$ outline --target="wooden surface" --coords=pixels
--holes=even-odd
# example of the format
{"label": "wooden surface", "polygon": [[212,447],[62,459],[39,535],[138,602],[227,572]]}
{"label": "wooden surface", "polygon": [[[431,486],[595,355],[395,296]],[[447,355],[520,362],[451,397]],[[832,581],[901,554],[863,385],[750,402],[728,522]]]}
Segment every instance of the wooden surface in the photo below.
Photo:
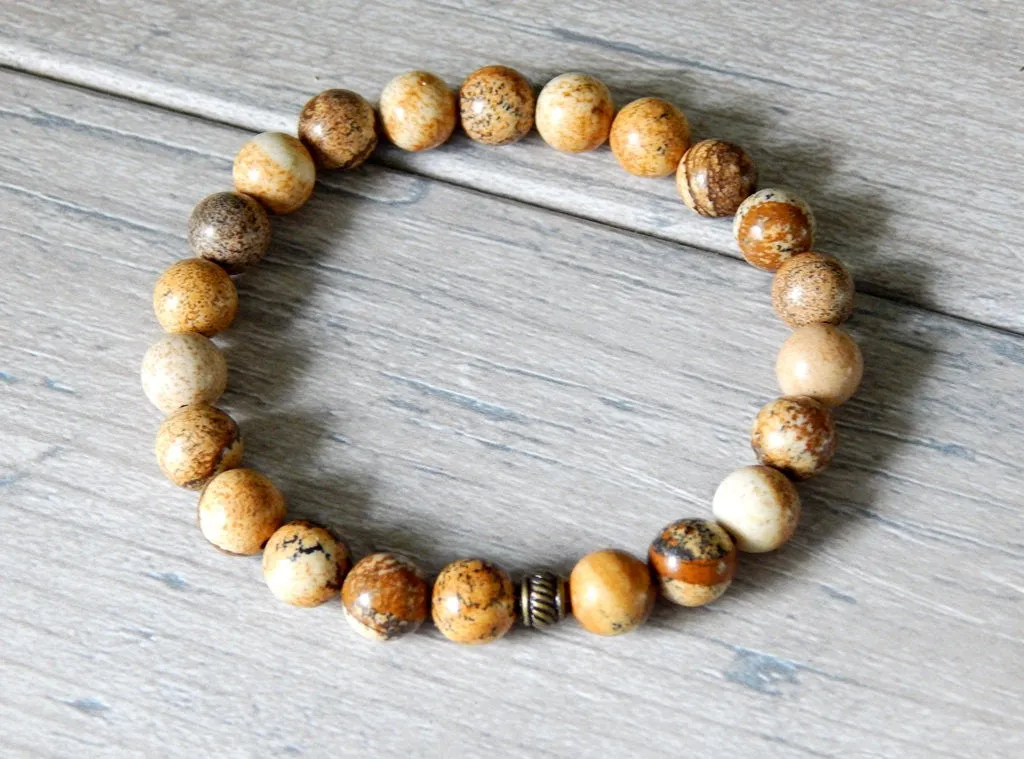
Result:
{"label": "wooden surface", "polygon": [[[1024,301],[1021,203],[1021,15],[1011,3],[791,3],[771,12],[762,5],[693,3],[671,17],[594,5],[402,6],[150,4],[7,4],[0,13],[0,61],[13,69],[0,74],[0,610],[0,754],[16,756],[665,756],[1019,756],[1024,750],[1022,637]],[[309,94],[337,83],[373,95],[393,73],[418,65],[452,81],[494,59],[520,67],[538,82],[563,69],[585,69],[610,81],[619,100],[651,92],[676,98],[701,134],[741,140],[760,161],[766,181],[788,180],[819,208],[825,249],[844,256],[864,284],[852,326],[869,362],[863,391],[840,412],[841,449],[830,472],[802,487],[806,510],[796,539],[779,554],[743,558],[734,588],[715,606],[690,611],[661,606],[640,633],[599,640],[568,623],[549,635],[518,630],[490,648],[460,649],[430,630],[394,645],[372,646],[348,630],[335,603],[308,612],[281,607],[262,586],[257,559],[229,559],[210,549],[194,527],[194,498],[162,480],[150,451],[159,416],[143,398],[137,376],[141,355],[158,333],[148,302],[157,272],[185,254],[184,223],[192,203],[229,183],[231,157],[252,129],[286,127]],[[326,177],[306,210],[275,222],[276,244],[267,262],[240,282],[242,314],[222,340],[232,372],[224,405],[243,423],[248,461],[280,482],[296,515],[331,523],[360,555],[374,548],[408,551],[433,572],[455,557],[484,554],[518,573],[546,564],[566,572],[579,554],[609,544],[640,552],[665,522],[707,513],[715,485],[732,467],[751,462],[747,432],[754,412],[775,393],[772,361],[787,332],[770,311],[767,277],[734,258],[727,225],[694,218],[674,199],[671,183],[629,179],[607,154],[556,155],[537,141],[489,151],[462,140],[417,157],[386,151],[361,171]]]}

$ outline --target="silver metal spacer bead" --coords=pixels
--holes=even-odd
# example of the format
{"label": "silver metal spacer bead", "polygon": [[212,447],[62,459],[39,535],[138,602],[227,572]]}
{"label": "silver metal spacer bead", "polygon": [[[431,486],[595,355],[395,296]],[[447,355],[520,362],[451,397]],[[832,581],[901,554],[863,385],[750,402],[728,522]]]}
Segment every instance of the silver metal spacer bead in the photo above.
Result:
{"label": "silver metal spacer bead", "polygon": [[521,582],[520,603],[521,619],[524,626],[538,629],[553,625],[563,620],[567,614],[568,608],[567,585],[565,580],[554,573],[543,571],[526,575]]}

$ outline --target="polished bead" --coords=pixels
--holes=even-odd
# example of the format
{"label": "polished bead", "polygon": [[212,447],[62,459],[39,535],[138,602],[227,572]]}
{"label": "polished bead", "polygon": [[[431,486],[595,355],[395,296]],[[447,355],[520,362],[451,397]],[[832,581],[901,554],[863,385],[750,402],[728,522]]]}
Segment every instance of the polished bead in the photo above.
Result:
{"label": "polished bead", "polygon": [[529,133],[533,126],[536,100],[533,88],[523,75],[513,69],[503,66],[493,65],[476,70],[467,77],[460,88],[459,97],[462,128],[472,140],[485,145],[504,145],[517,141]]}
{"label": "polished bead", "polygon": [[417,70],[402,74],[389,81],[381,94],[379,107],[383,129],[389,140],[399,148],[409,151],[421,151],[435,148],[447,141],[455,128],[457,117],[456,96],[440,78],[429,72]]}
{"label": "polished bead", "polygon": [[484,644],[498,639],[508,632],[515,620],[515,588],[509,575],[498,566],[480,559],[466,559],[453,562],[445,567],[435,580],[432,597],[432,614],[435,625],[451,641],[466,644]]}
{"label": "polished bead", "polygon": [[201,335],[188,333],[166,335],[148,349],[142,362],[141,378],[144,391],[148,399],[161,411],[168,413],[182,406],[199,402],[214,403],[225,390],[227,382],[227,366],[224,357],[212,341]]}
{"label": "polished bead", "polygon": [[337,595],[350,565],[349,549],[327,529],[306,521],[293,521],[278,528],[268,540],[263,552],[262,567],[265,582],[275,597],[288,604],[301,607],[317,606]]}
{"label": "polished bead", "polygon": [[776,371],[779,387],[785,395],[803,395],[811,397],[827,406],[834,407],[846,402],[859,388],[863,372],[863,357],[857,344],[846,332],[831,325],[811,324],[797,328],[781,347],[776,362]]}
{"label": "polished bead", "polygon": [[346,577],[341,596],[344,612],[349,625],[362,636],[374,641],[387,641],[413,632],[418,629],[428,614],[430,588],[420,568],[407,558],[392,553],[375,553],[360,559]]}
{"label": "polished bead", "polygon": [[695,144],[687,150],[679,164],[676,176],[677,189],[685,204],[698,214],[711,217],[719,217],[733,215],[741,204],[756,189],[757,171],[753,161],[742,148],[731,143],[719,140],[705,140]]}
{"label": "polished bead", "polygon": [[552,572],[543,571],[525,575],[520,584],[520,607],[521,619],[524,626],[540,629],[551,626],[563,620],[567,613],[568,604],[567,585],[563,578]]}
{"label": "polished bead", "polygon": [[211,479],[200,495],[198,510],[199,527],[205,538],[216,547],[228,553],[249,555],[259,553],[268,540],[281,525],[286,513],[285,498],[267,476],[252,469],[237,468],[225,471]]}
{"label": "polished bead", "polygon": [[572,570],[569,580],[572,613],[583,628],[593,633],[606,636],[622,634],[633,630],[648,618],[656,598],[657,589],[646,564],[628,552],[612,549],[606,549],[591,553],[581,559]]}
{"label": "polished bead", "polygon": [[652,543],[648,552],[649,562],[659,580],[661,593],[671,601],[682,606],[693,607],[705,605],[719,598],[731,583],[736,567],[736,548],[727,532],[715,522],[699,519],[684,519],[669,524]]}
{"label": "polished bead", "polygon": [[800,517],[801,506],[799,496],[792,482],[778,470],[767,466],[747,466],[730,473],[719,485],[713,499],[713,514],[718,523],[730,533],[739,551],[758,553],[776,550],[788,541],[795,531]]}
{"label": "polished bead", "polygon": [[170,481],[179,486],[191,489],[200,489],[213,477],[223,471],[240,466],[243,454],[243,446],[239,426],[228,414],[206,403],[194,403],[175,410],[162,423],[156,436],[155,451],[160,468]]}
{"label": "polished bead", "polygon": [[854,298],[854,285],[852,277],[843,265],[834,257],[813,252],[806,252],[791,257],[780,266],[773,279],[772,300],[775,311],[788,326],[795,328],[809,324],[819,323],[836,325],[846,321],[852,313]]}
{"label": "polished bead", "polygon": [[612,124],[610,135],[610,147],[618,163],[631,174],[647,177],[665,177],[676,171],[682,157],[691,144],[689,124],[685,116],[676,106],[660,98],[646,97],[631,102],[619,111]]}
{"label": "polished bead", "polygon": [[560,75],[548,82],[537,97],[536,124],[538,131],[547,144],[560,151],[574,153],[596,149],[607,140],[615,113],[615,106],[609,90],[601,81],[587,74],[573,72]]}
{"label": "polished bead", "polygon": [[194,207],[189,218],[188,231],[188,241],[193,254],[217,264],[230,274],[237,274],[260,261],[267,254],[271,241],[271,225],[267,214],[259,202],[250,196],[234,192],[219,192],[207,196]]}
{"label": "polished bead", "polygon": [[357,93],[342,89],[328,89],[316,95],[306,103],[300,114],[298,125],[298,136],[313,157],[317,165],[325,169],[350,169],[358,166],[368,159],[377,145],[376,116],[372,106]]}
{"label": "polished bead", "polygon": [[177,262],[166,269],[155,284],[152,298],[154,311],[158,321],[165,331],[173,333],[191,332],[211,337],[228,328],[236,315],[238,307],[238,298],[236,288],[229,275],[218,265],[201,258],[193,258]]}
{"label": "polished bead", "polygon": [[814,243],[815,225],[814,215],[805,201],[790,191],[779,188],[765,188],[754,193],[745,199],[736,211],[733,230],[739,249],[748,262],[763,270],[774,271],[792,256],[810,250]]}
{"label": "polished bead", "polygon": [[266,208],[277,214],[289,214],[304,205],[313,192],[316,176],[315,164],[308,151],[297,138],[278,132],[267,132],[258,135],[247,142],[236,155],[233,168],[233,178],[236,191],[252,196]]}
{"label": "polished bead", "polygon": [[765,405],[759,412],[754,422],[751,443],[760,463],[779,470],[794,479],[806,479],[824,470],[832,460],[836,446],[836,433],[830,411],[814,399],[802,396],[779,398]]}

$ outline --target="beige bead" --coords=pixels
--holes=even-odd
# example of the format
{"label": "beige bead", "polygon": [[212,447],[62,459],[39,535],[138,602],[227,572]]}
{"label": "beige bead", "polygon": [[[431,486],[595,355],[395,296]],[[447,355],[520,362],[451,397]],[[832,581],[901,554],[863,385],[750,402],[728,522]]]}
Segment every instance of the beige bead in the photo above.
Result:
{"label": "beige bead", "polygon": [[319,166],[326,169],[351,169],[360,165],[369,158],[377,144],[376,116],[372,106],[357,93],[342,89],[329,89],[318,94],[306,103],[300,114],[297,134]]}
{"label": "beige bead", "polygon": [[251,139],[241,149],[234,160],[233,177],[236,191],[252,196],[268,209],[277,214],[291,213],[306,203],[313,191],[316,175],[314,162],[306,147],[296,138],[280,132],[265,132]]}
{"label": "beige bead", "polygon": [[224,357],[212,341],[201,335],[190,333],[166,335],[150,347],[144,357],[141,369],[141,378],[144,391],[148,399],[161,411],[168,413],[182,406],[199,402],[214,403],[224,392],[227,382],[227,366]]}
{"label": "beige bead", "polygon": [[418,70],[401,74],[390,81],[385,87],[381,95],[379,107],[383,129],[389,140],[399,148],[409,151],[422,151],[440,146],[451,136],[457,122],[456,96],[440,78],[429,72]]}
{"label": "beige bead", "polygon": [[715,493],[712,508],[715,519],[731,534],[738,549],[745,552],[758,553],[776,550],[788,541],[795,531],[800,517],[801,505],[796,488],[780,471],[767,466],[749,466],[735,470],[722,481]]}
{"label": "beige bead", "polygon": [[740,205],[735,214],[733,230],[739,249],[747,261],[760,269],[774,271],[792,256],[810,250],[814,242],[815,228],[815,218],[808,204],[801,198],[788,190],[780,188],[764,188],[750,195]]}
{"label": "beige bead", "polygon": [[536,126],[542,138],[552,147],[560,151],[574,153],[596,149],[608,139],[615,111],[613,99],[607,87],[597,79],[584,73],[567,73],[556,77],[547,83],[538,96],[536,115]]}
{"label": "beige bead", "polygon": [[458,643],[474,645],[492,642],[504,636],[515,622],[515,587],[506,571],[491,563],[480,559],[466,559],[447,564],[436,578],[432,594],[432,615],[435,625],[448,639]]}
{"label": "beige bead", "polygon": [[286,513],[285,498],[268,477],[255,470],[241,468],[226,471],[216,476],[207,485],[199,498],[198,519],[200,529],[205,538],[216,547],[228,553],[247,555],[259,553],[268,540],[281,525]]}
{"label": "beige bead", "polygon": [[610,134],[610,147],[619,164],[631,174],[647,177],[665,177],[675,172],[682,157],[691,144],[689,124],[684,114],[672,104],[659,98],[645,97],[630,103],[620,110],[613,122]]}
{"label": "beige bead", "polygon": [[834,424],[828,409],[813,399],[804,396],[779,398],[765,405],[758,414],[753,425],[751,443],[760,463],[777,469],[795,479],[806,479],[824,470],[832,460],[837,445]]}
{"label": "beige bead", "polygon": [[304,521],[293,521],[278,528],[269,539],[263,552],[262,567],[265,582],[275,597],[283,602],[300,607],[316,606],[338,595],[344,578],[350,567],[350,556],[347,547],[326,528]]}
{"label": "beige bead", "polygon": [[238,300],[236,288],[229,275],[218,265],[200,257],[176,262],[163,272],[155,285],[153,293],[153,307],[158,321],[165,331],[173,333],[193,332],[212,337],[230,326],[237,312]]}
{"label": "beige bead", "polygon": [[776,363],[776,372],[779,385],[784,395],[798,395],[809,396],[829,407],[837,406],[848,400],[858,389],[863,373],[863,360],[861,352],[855,341],[845,332],[831,325],[819,324],[810,324],[796,329],[781,347]]}
{"label": "beige bead", "polygon": [[837,325],[847,320],[852,313],[854,297],[854,285],[852,277],[843,265],[834,257],[813,252],[808,252],[792,256],[779,267],[773,279],[772,300],[775,311],[788,326],[795,328],[809,324],[818,323]]}
{"label": "beige bead", "polygon": [[511,68],[495,65],[479,69],[470,74],[462,84],[459,95],[460,112],[463,129],[472,140],[481,144],[498,146],[512,143],[524,137],[533,128],[536,99],[533,88],[523,75]]}
{"label": "beige bead", "polygon": [[591,553],[579,560],[572,571],[569,580],[572,613],[580,624],[591,633],[607,636],[618,635],[631,631],[646,621],[653,607],[658,591],[646,564],[628,552],[612,549],[606,549]]}
{"label": "beige bead", "polygon": [[181,408],[171,413],[162,423],[156,436],[155,451],[161,470],[176,485],[191,489],[199,489],[220,472],[240,466],[243,454],[243,445],[238,425],[228,414],[206,403],[195,403]]}

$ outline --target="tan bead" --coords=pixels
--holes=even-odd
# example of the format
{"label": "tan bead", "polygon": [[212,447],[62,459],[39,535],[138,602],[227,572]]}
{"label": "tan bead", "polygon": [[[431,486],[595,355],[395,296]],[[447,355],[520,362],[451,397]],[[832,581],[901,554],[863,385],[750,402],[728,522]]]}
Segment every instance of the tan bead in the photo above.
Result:
{"label": "tan bead", "polygon": [[863,373],[863,360],[861,352],[855,341],[845,332],[831,325],[811,324],[797,328],[781,347],[776,363],[776,372],[779,386],[785,395],[803,395],[811,397],[827,406],[834,407],[846,402],[858,389]]}
{"label": "tan bead", "polygon": [[852,313],[854,301],[854,282],[846,268],[834,257],[813,252],[806,252],[791,257],[779,267],[773,279],[772,300],[775,311],[786,324],[793,328],[816,323],[837,325],[847,320]]}
{"label": "tan bead", "polygon": [[387,553],[376,553],[363,558],[353,568],[344,581],[341,598],[346,619],[352,628],[365,638],[376,641],[387,641],[413,632],[419,628],[427,616],[430,596],[430,588],[421,570],[413,562],[399,555]]}
{"label": "tan bead", "polygon": [[524,76],[513,69],[503,66],[493,65],[476,70],[467,77],[460,88],[459,97],[462,128],[471,139],[481,144],[498,146],[513,143],[528,134],[533,127],[536,99],[532,86]]}
{"label": "tan bead", "polygon": [[631,174],[647,177],[665,177],[676,171],[682,157],[691,144],[689,124],[685,116],[676,106],[660,98],[646,97],[631,102],[619,111],[612,124],[610,135],[610,147],[619,164]]}
{"label": "tan bead", "polygon": [[385,87],[381,95],[379,109],[384,132],[390,141],[401,149],[414,152],[435,148],[446,142],[454,130],[457,118],[456,97],[441,78],[429,72],[417,70],[401,74],[390,81]]}
{"label": "tan bead", "polygon": [[191,489],[200,489],[213,477],[222,472],[240,465],[243,454],[243,446],[239,426],[228,414],[206,403],[195,403],[173,411],[162,423],[156,436],[155,449],[160,468],[170,481],[179,486]]}
{"label": "tan bead", "polygon": [[298,136],[313,157],[317,165],[325,169],[350,169],[358,166],[368,159],[377,145],[376,116],[372,106],[357,93],[342,89],[328,89],[316,95],[306,103],[300,114],[298,125]]}
{"label": "tan bead", "polygon": [[648,552],[649,563],[658,577],[662,594],[672,602],[683,606],[694,607],[705,605],[719,598],[729,586],[735,573],[737,551],[728,533],[715,522],[699,519],[684,519],[672,523],[663,530],[651,545]]}
{"label": "tan bead", "polygon": [[236,274],[259,262],[266,254],[271,243],[271,226],[266,211],[255,199],[247,195],[233,192],[219,192],[207,196],[194,207],[189,218],[188,239],[191,250],[196,256],[213,262],[225,269],[229,274]]}
{"label": "tan bead", "polygon": [[327,529],[306,521],[294,521],[282,526],[275,531],[267,542],[263,552],[262,567],[265,582],[275,597],[288,604],[301,607],[317,606],[338,595],[343,580],[350,567],[349,549]]}
{"label": "tan bead", "polygon": [[153,292],[153,307],[158,321],[165,331],[173,333],[193,332],[212,337],[230,326],[237,312],[238,300],[236,288],[229,275],[219,265],[200,258],[179,261],[167,268],[158,279]]}
{"label": "tan bead", "polygon": [[280,132],[265,132],[251,139],[241,149],[234,160],[233,175],[235,189],[256,199],[269,210],[278,214],[287,214],[293,212],[305,204],[313,192],[316,176],[315,164],[306,147],[296,138]]}
{"label": "tan bead", "polygon": [[283,522],[286,512],[285,498],[268,477],[255,470],[240,468],[226,471],[216,476],[207,484],[200,497],[198,509],[198,521],[201,532],[210,543],[227,553],[248,555],[259,553],[269,539]]}
{"label": "tan bead", "polygon": [[713,499],[713,513],[716,520],[732,535],[738,550],[751,553],[762,553],[778,549],[790,539],[795,531],[800,517],[801,507],[799,496],[792,482],[778,470],[767,466],[748,466],[736,470],[727,476],[718,487]]}
{"label": "tan bead", "polygon": [[432,597],[432,614],[435,625],[451,641],[466,644],[484,644],[500,639],[515,623],[515,588],[508,574],[500,567],[480,559],[465,559],[448,564],[435,579]]}
{"label": "tan bead", "polygon": [[199,402],[214,403],[224,392],[227,382],[227,366],[224,357],[212,341],[201,335],[190,333],[166,335],[150,347],[144,357],[141,369],[141,378],[144,391],[148,399],[161,411],[168,413],[182,406]]}
{"label": "tan bead", "polygon": [[677,189],[685,204],[692,210],[703,216],[719,217],[733,215],[741,204],[756,189],[757,171],[754,163],[742,148],[731,143],[719,140],[705,140],[695,144],[687,150],[679,164],[676,176]]}
{"label": "tan bead", "polygon": [[752,446],[760,462],[779,470],[794,479],[806,479],[824,470],[832,460],[836,446],[836,434],[831,414],[826,407],[809,397],[796,396],[779,398],[765,405],[758,414],[755,420],[752,433]]}
{"label": "tan bead", "polygon": [[612,549],[606,549],[591,553],[579,560],[572,571],[569,580],[572,613],[583,628],[593,633],[608,636],[629,632],[644,622],[651,612],[658,590],[652,579],[647,565],[628,552]]}
{"label": "tan bead", "polygon": [[779,188],[765,188],[747,197],[736,211],[733,230],[739,249],[748,262],[760,269],[774,271],[792,256],[811,250],[814,242],[815,226],[814,215],[806,202],[790,191]]}
{"label": "tan bead", "polygon": [[607,140],[615,113],[615,106],[608,88],[598,79],[584,73],[568,73],[557,76],[547,83],[538,96],[536,114],[536,124],[538,131],[547,144],[559,151],[574,153],[596,149]]}

